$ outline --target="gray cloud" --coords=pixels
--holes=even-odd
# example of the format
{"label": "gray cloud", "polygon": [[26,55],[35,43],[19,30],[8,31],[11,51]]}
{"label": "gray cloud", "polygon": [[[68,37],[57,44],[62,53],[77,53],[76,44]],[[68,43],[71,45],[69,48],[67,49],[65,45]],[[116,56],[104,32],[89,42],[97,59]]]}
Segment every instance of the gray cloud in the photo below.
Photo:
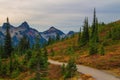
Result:
{"label": "gray cloud", "polygon": [[22,22],[26,20],[27,21],[28,21],[31,26],[37,29],[39,29],[39,31],[42,31],[48,28],[53,25],[54,27],[54,25],[58,28],[62,28],[60,29],[66,32],[70,30],[73,30],[78,31],[80,26],[83,24],[84,18],[86,16],[88,16],[91,24],[92,21],[93,11],[94,6],[97,10],[97,15],[99,19],[99,21],[103,21],[108,23],[109,22],[119,19],[120,17],[119,12],[120,14],[120,8],[119,10],[120,4],[119,6],[120,1],[118,0],[98,0],[100,1],[96,0],[8,0],[0,0],[0,15],[1,13],[0,18],[0,24],[4,23],[7,16],[11,19],[10,20],[11,24],[18,25]]}

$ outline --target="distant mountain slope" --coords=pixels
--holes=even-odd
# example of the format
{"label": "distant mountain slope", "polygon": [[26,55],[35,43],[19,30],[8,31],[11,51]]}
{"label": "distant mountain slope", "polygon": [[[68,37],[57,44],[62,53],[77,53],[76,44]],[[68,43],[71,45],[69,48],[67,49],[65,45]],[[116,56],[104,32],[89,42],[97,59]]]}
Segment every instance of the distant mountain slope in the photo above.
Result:
{"label": "distant mountain slope", "polygon": [[67,37],[70,37],[76,33],[74,31],[70,31],[67,33]]}
{"label": "distant mountain slope", "polygon": [[49,38],[54,38],[52,39],[56,38],[57,34],[61,35],[60,36],[60,38],[64,38],[66,36],[65,33],[64,33],[60,30],[59,30],[54,27],[50,27],[49,29],[41,33],[40,33],[42,37],[48,41]]}
{"label": "distant mountain slope", "polygon": [[[18,44],[20,40],[24,35],[27,36],[30,42],[30,45],[33,45],[35,43],[35,39],[38,35],[40,38],[40,43],[42,43],[42,44],[46,42],[46,40],[41,36],[37,30],[30,28],[30,27],[26,21],[24,22],[20,25],[21,26],[15,27],[11,25],[10,26],[10,32],[12,39],[12,41],[13,45],[17,45]],[[4,40],[6,29],[6,23],[4,23],[0,29],[0,42],[4,42]]]}
{"label": "distant mountain slope", "polygon": [[[40,43],[43,44],[47,42],[49,38],[51,38],[55,39],[57,35],[59,35],[61,39],[67,37],[68,36],[70,36],[75,32],[71,32],[68,34],[63,33],[61,30],[54,28],[56,27],[51,27],[47,30],[43,32],[39,32],[35,29],[31,28],[27,22],[25,20],[22,24],[17,27],[15,27],[10,24],[10,32],[12,40],[12,44],[15,46],[18,45],[18,44],[20,40],[23,36],[27,36],[29,40],[31,46],[32,45],[35,43],[35,39],[38,35],[40,39]],[[8,24],[4,23],[3,24],[0,28],[0,44],[2,44],[3,45],[6,32],[6,25]]]}

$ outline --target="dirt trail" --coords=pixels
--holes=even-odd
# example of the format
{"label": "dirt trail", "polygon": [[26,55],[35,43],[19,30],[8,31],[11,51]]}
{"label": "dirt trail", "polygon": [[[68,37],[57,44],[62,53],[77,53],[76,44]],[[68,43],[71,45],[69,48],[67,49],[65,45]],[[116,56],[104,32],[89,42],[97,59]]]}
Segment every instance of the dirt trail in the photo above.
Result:
{"label": "dirt trail", "polygon": [[[89,74],[95,78],[97,80],[120,80],[120,79],[110,74],[104,72],[100,70],[89,67],[81,65],[77,65],[78,72],[84,73],[85,74]],[[60,62],[52,60],[48,60],[49,63],[59,65],[63,65],[63,62]],[[66,64],[65,62],[64,64]]]}

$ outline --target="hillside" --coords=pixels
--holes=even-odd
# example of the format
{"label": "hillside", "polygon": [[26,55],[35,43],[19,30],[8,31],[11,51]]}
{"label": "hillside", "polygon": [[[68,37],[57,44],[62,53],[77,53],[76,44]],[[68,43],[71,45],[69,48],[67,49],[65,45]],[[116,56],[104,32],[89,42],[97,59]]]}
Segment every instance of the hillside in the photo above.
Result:
{"label": "hillside", "polygon": [[[74,36],[63,41],[60,41],[54,44],[48,46],[49,58],[52,59],[59,61],[61,61],[65,62],[69,60],[71,56],[75,58],[77,64],[81,64],[89,66],[103,70],[104,70],[118,77],[120,77],[120,40],[119,35],[120,35],[119,31],[120,27],[120,20],[118,21],[117,21],[107,24],[102,25],[100,24],[98,28],[99,28],[99,37],[100,41],[98,47],[99,47],[99,51],[100,51],[101,44],[105,45],[104,46],[105,51],[105,55],[100,55],[100,53],[98,52],[97,54],[93,55],[89,55],[89,44],[87,44],[87,45],[83,47],[79,47],[78,42],[78,34],[75,34]],[[54,55],[50,55],[52,54],[51,49],[53,49],[54,53]]]}
{"label": "hillside", "polygon": [[[8,49],[6,47],[2,46],[0,48],[1,52],[0,53],[1,57],[0,58],[0,79],[8,80],[7,79],[13,80],[17,79],[18,80],[34,80],[38,79],[38,80],[42,79],[49,80],[56,80],[61,79],[59,80],[64,80],[63,78],[67,79],[72,78],[75,80],[78,78],[82,78],[84,80],[89,80],[89,78],[96,79],[93,74],[78,73],[77,70],[75,62],[76,63],[82,65],[99,69],[100,73],[103,71],[110,73],[120,78],[120,31],[120,21],[116,21],[114,22],[107,24],[99,23],[98,25],[98,29],[99,41],[97,42],[97,46],[95,46],[95,48],[97,47],[98,49],[98,51],[93,54],[90,54],[90,41],[85,44],[85,45],[81,47],[81,42],[79,45],[79,40],[82,41],[82,36],[84,31],[83,31],[79,33],[75,33],[72,31],[71,31],[67,34],[71,36],[69,36],[63,39],[59,39],[49,44],[48,45],[41,48],[39,42],[35,42],[37,43],[31,48],[28,43],[27,45],[26,39],[23,39],[23,42],[20,43],[19,46],[14,48],[11,53],[13,55],[9,55],[9,51],[7,54]],[[56,33],[59,33],[63,35],[66,35],[59,30],[53,27],[50,28],[43,33],[41,34],[48,35],[45,37],[55,36],[59,36],[54,34]],[[57,61],[66,62],[69,64],[67,66],[61,65],[63,66],[59,66],[56,64],[48,63],[49,58],[50,59]],[[91,36],[91,27],[88,28],[90,34]],[[19,28],[30,28],[24,26],[22,27]],[[21,25],[25,25],[27,23],[25,21],[25,24],[24,23]],[[29,30],[31,29],[27,29],[29,34]],[[1,35],[5,35],[1,33],[0,33]],[[11,26],[12,27],[11,29],[15,28]],[[100,47],[103,46],[104,48]],[[1,28],[6,28],[4,27],[3,27]],[[86,70],[85,68],[84,72]],[[55,75],[52,74],[54,73]],[[11,71],[12,69],[12,73]]]}

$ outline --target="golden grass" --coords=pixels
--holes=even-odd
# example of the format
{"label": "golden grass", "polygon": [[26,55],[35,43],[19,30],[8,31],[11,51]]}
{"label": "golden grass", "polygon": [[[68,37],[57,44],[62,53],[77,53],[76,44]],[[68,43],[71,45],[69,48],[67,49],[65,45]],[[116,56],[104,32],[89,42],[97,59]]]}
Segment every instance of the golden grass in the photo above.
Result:
{"label": "golden grass", "polygon": [[[100,69],[105,70],[109,70],[114,74],[119,74],[116,76],[120,76],[119,72],[120,74],[119,66],[120,68],[120,40],[113,41],[111,40],[107,40],[108,45],[105,46],[105,54],[106,55],[102,56],[99,54],[95,55],[91,55],[90,57],[89,53],[89,49],[88,46],[86,46],[80,49],[80,48],[74,51],[76,52],[72,55],[67,55],[65,51],[66,51],[66,49],[70,46],[76,46],[78,47],[77,41],[78,37],[78,34],[76,34],[74,38],[72,38],[59,42],[56,43],[47,47],[49,53],[50,53],[49,51],[52,47],[56,53],[56,55],[52,57],[50,55],[49,58],[51,59],[59,61],[66,62],[70,59],[71,56],[75,57],[76,61],[77,64],[81,64],[89,66]],[[112,24],[108,24],[105,28],[105,30],[101,31],[100,36],[103,37],[107,34],[105,33],[111,29],[108,26]],[[116,22],[114,23],[120,24],[120,21]],[[102,41],[104,41],[103,38],[99,39]]]}

